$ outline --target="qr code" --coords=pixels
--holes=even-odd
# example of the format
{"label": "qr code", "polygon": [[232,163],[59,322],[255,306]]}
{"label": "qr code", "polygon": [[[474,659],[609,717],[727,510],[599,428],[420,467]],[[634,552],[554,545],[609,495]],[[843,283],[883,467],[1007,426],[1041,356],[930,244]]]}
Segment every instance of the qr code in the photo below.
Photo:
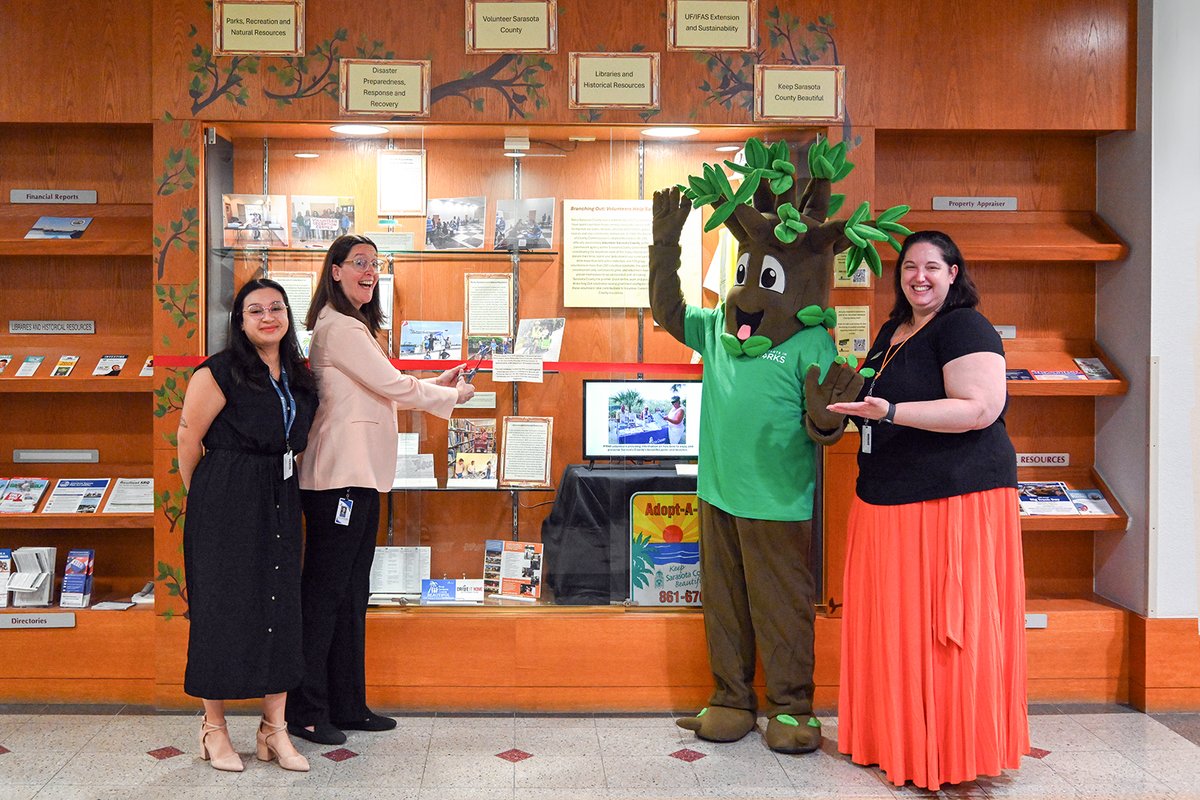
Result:
{"label": "qr code", "polygon": [[862,352],[866,350],[867,346],[867,340],[864,338],[852,338],[852,347],[855,352]]}

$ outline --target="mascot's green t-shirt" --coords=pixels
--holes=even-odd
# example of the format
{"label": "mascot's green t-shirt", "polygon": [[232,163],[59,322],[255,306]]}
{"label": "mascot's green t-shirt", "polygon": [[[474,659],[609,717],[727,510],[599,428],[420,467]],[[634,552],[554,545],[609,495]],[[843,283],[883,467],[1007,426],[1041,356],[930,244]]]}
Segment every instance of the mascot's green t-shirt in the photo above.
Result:
{"label": "mascot's green t-shirt", "polygon": [[705,309],[688,305],[685,314],[685,343],[704,358],[698,477],[698,497],[737,517],[780,521],[800,521],[812,518],[816,446],[806,434],[804,423],[804,374],[810,364],[820,365],[822,378],[837,354],[829,333],[822,327],[807,327],[758,357],[732,356],[718,340],[725,327],[724,309]]}

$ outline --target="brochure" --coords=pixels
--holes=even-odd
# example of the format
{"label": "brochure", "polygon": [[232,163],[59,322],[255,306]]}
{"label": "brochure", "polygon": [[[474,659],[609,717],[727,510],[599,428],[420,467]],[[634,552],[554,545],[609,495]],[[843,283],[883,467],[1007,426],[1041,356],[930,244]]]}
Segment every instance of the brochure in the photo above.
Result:
{"label": "brochure", "polygon": [[92,217],[59,217],[43,216],[38,219],[30,230],[25,235],[24,239],[71,239],[80,238],[92,221]]}
{"label": "brochure", "polygon": [[1075,506],[1080,514],[1097,515],[1115,515],[1114,511],[1102,492],[1094,487],[1087,489],[1068,489],[1067,491]]}
{"label": "brochure", "polygon": [[93,569],[95,553],[92,549],[73,549],[67,554],[59,606],[65,608],[87,608],[90,604],[91,598]]}
{"label": "brochure", "polygon": [[33,513],[49,483],[49,479],[41,478],[18,477],[9,479],[0,500],[0,513]]}
{"label": "brochure", "polygon": [[480,579],[427,579],[422,580],[420,599],[421,605],[481,605],[484,601],[484,582]]}
{"label": "brochure", "polygon": [[41,513],[95,513],[98,509],[102,498],[110,482],[109,478],[89,479],[63,479],[58,480]]}
{"label": "brochure", "polygon": [[68,377],[79,360],[79,355],[61,355],[51,374],[52,377]]}
{"label": "brochure", "polygon": [[9,588],[12,593],[12,605],[18,607],[28,607],[49,606],[51,602],[51,593],[54,585],[53,574],[55,570],[57,547],[22,547],[13,550],[14,573],[10,575]]}
{"label": "brochure", "polygon": [[8,365],[12,360],[13,357],[12,354],[0,354],[0,374],[3,374]]}
{"label": "brochure", "polygon": [[104,506],[102,513],[115,513],[124,514],[153,513],[154,508],[153,483],[153,478],[118,478],[108,499]]}
{"label": "brochure", "polygon": [[1047,481],[1043,482],[1018,482],[1018,492],[1021,512],[1028,515],[1071,515],[1079,513],[1063,482]]}
{"label": "brochure", "polygon": [[13,569],[13,561],[12,550],[7,548],[0,548],[0,608],[7,607],[8,603],[9,582]]}
{"label": "brochure", "polygon": [[124,354],[117,354],[113,355],[102,355],[95,367],[92,374],[94,376],[115,376],[119,375],[127,360],[128,356]]}
{"label": "brochure", "polygon": [[541,592],[543,548],[542,543],[501,540],[502,545],[499,576],[499,597],[532,602],[536,602],[540,597]]}
{"label": "brochure", "polygon": [[1072,359],[1088,379],[1095,380],[1113,380],[1115,377],[1112,373],[1105,365],[1101,359],[1093,357]]}
{"label": "brochure", "polygon": [[1033,380],[1033,377],[1029,370],[1017,368],[1006,369],[1006,380]]}
{"label": "brochure", "polygon": [[1086,380],[1087,376],[1083,372],[1071,370],[1029,370],[1034,380],[1052,380],[1056,381],[1079,380]]}
{"label": "brochure", "polygon": [[34,375],[46,357],[39,355],[30,355],[25,358],[15,374],[16,377],[30,377]]}

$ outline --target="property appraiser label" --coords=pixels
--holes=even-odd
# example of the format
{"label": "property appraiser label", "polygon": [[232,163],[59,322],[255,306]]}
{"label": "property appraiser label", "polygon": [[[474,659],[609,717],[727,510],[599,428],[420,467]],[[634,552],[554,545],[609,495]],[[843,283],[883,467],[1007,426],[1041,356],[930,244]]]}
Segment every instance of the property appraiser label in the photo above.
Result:
{"label": "property appraiser label", "polygon": [[962,197],[934,196],[932,202],[932,210],[965,211],[1017,211],[1017,197]]}

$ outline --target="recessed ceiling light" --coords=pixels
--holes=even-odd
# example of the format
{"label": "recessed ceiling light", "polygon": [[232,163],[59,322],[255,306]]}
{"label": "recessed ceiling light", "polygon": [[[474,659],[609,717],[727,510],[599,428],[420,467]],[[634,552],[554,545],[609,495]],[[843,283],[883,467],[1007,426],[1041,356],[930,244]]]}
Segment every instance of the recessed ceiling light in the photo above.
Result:
{"label": "recessed ceiling light", "polygon": [[386,127],[376,125],[354,124],[341,124],[330,127],[331,131],[342,134],[351,135],[376,135],[389,132]]}
{"label": "recessed ceiling light", "polygon": [[653,127],[641,130],[642,135],[657,138],[682,138],[697,135],[700,130],[688,127]]}
{"label": "recessed ceiling light", "polygon": [[523,158],[528,155],[526,152],[513,150],[515,151],[510,151],[504,152],[504,156],[512,158]]}
{"label": "recessed ceiling light", "polygon": [[297,158],[308,159],[314,159],[319,157],[319,153],[307,152],[298,152],[293,155]]}
{"label": "recessed ceiling light", "polygon": [[724,145],[718,146],[714,149],[719,152],[736,152],[743,148],[741,145],[733,144],[728,145]]}

